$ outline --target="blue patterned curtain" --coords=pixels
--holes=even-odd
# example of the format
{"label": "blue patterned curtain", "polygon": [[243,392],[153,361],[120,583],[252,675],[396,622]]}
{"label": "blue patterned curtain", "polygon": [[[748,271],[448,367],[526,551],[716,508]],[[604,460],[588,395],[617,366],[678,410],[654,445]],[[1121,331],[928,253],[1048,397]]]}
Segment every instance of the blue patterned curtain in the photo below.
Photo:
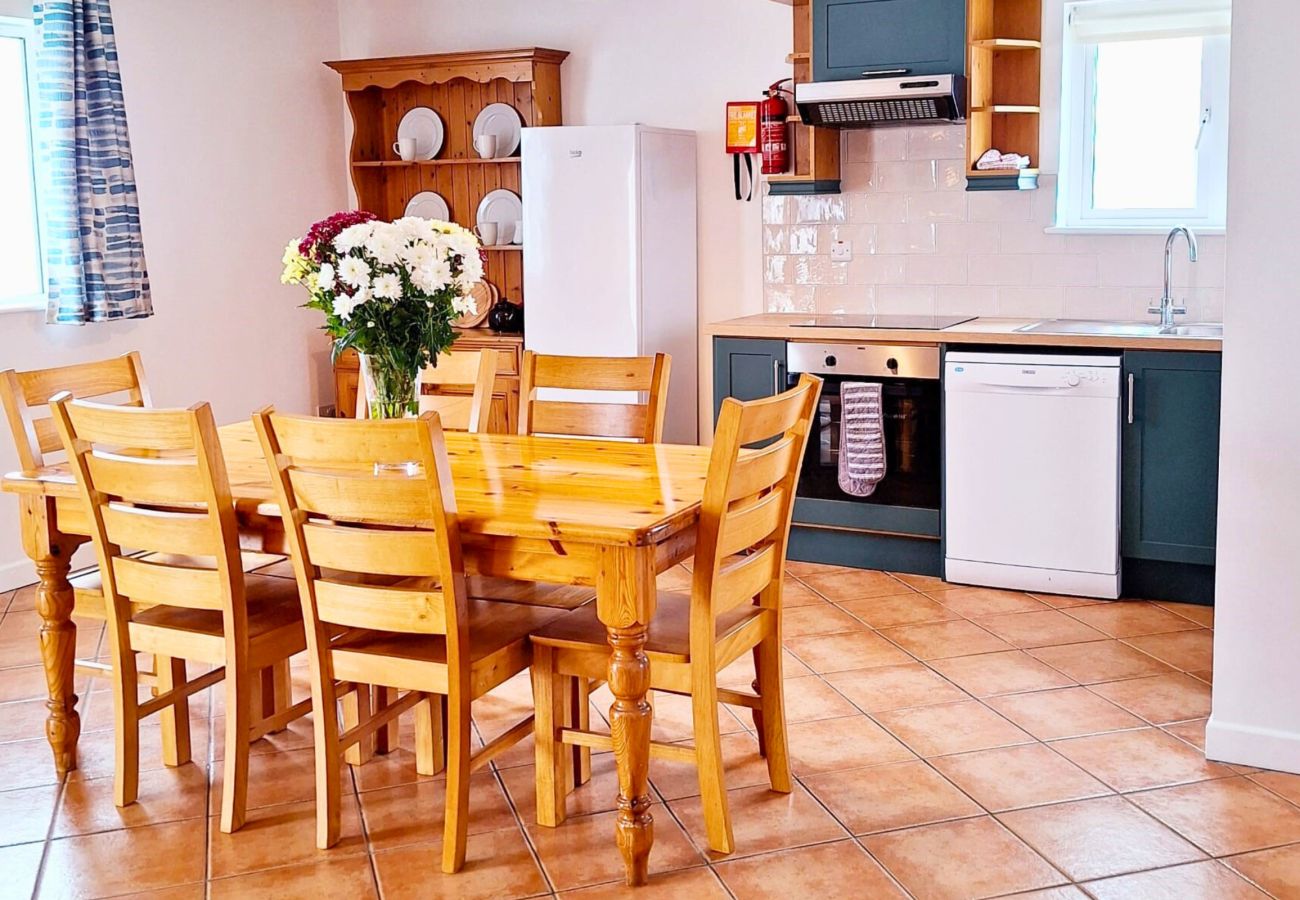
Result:
{"label": "blue patterned curtain", "polygon": [[140,226],[137,194],[109,0],[47,0],[33,3],[37,39],[36,58],[37,111],[35,131],[41,174],[49,303],[46,322],[73,324],[150,316],[153,312]]}

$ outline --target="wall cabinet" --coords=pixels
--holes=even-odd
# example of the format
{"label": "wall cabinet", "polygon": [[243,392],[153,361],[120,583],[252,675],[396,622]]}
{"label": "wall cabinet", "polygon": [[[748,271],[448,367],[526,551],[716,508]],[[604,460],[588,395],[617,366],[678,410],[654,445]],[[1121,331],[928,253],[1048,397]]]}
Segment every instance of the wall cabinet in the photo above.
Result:
{"label": "wall cabinet", "polygon": [[813,74],[816,81],[860,79],[867,73],[878,72],[893,75],[916,75],[964,73],[966,48],[966,0],[813,0]]}
{"label": "wall cabinet", "polygon": [[783,390],[786,379],[786,344],[785,340],[737,338],[714,338],[714,422],[724,398],[731,397],[745,401],[771,396]]}
{"label": "wall cabinet", "polygon": [[1123,357],[1124,385],[1122,436],[1122,507],[1121,550],[1125,558],[1187,564],[1213,565],[1215,561],[1221,381],[1221,355],[1216,353],[1148,351],[1127,351]]}

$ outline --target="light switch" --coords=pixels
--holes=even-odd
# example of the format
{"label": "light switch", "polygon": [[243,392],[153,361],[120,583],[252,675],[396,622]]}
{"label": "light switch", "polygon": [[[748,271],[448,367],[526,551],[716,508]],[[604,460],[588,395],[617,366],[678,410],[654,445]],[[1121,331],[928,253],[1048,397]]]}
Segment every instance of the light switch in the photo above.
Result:
{"label": "light switch", "polygon": [[845,262],[852,260],[852,245],[850,241],[838,240],[831,245],[830,254],[832,261]]}

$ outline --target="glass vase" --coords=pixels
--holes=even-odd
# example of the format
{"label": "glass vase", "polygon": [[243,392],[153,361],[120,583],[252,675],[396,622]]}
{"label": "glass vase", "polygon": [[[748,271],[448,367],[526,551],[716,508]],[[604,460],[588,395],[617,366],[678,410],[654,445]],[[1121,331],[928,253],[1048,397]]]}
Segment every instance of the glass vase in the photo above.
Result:
{"label": "glass vase", "polygon": [[381,355],[359,354],[362,379],[364,383],[369,419],[388,419],[415,416],[418,412],[418,371],[397,364]]}

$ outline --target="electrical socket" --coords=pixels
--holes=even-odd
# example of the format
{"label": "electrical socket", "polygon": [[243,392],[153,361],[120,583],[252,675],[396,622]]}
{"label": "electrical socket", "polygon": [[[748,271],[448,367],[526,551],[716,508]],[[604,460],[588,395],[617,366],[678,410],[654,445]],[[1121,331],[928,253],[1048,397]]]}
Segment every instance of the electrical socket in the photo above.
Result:
{"label": "electrical socket", "polygon": [[832,261],[841,262],[851,261],[852,257],[852,245],[850,241],[838,240],[832,243],[830,250],[830,257]]}
{"label": "electrical socket", "polygon": [[336,407],[334,404],[318,405],[317,415],[320,417],[333,418],[337,416]]}

